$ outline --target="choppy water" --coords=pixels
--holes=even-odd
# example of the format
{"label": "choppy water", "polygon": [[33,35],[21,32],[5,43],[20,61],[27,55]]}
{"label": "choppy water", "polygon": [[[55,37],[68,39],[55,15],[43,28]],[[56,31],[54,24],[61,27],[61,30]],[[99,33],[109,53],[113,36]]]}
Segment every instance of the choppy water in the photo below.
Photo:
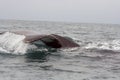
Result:
{"label": "choppy water", "polygon": [[73,23],[60,23],[54,22],[24,21],[13,21],[9,20],[5,21],[6,20],[0,20],[0,30],[33,30],[42,34],[57,34],[70,37],[74,39],[80,46],[79,48],[65,49],[61,49],[56,51],[52,51],[44,49],[40,49],[33,52],[29,52],[28,54],[24,54],[30,45],[22,43],[21,41],[24,37],[25,36],[21,36],[10,33],[9,32],[1,36],[0,37],[0,80],[119,80],[120,78],[120,29],[120,25],[100,24],[91,24],[79,23],[81,24]]}

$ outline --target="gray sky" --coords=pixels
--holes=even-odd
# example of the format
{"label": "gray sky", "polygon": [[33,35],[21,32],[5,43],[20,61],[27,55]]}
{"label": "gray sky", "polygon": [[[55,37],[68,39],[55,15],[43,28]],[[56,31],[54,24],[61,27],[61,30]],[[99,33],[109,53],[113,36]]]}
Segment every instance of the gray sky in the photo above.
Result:
{"label": "gray sky", "polygon": [[120,0],[0,0],[0,19],[9,19],[26,20],[33,20],[50,21],[58,21],[73,22],[77,22],[94,23],[105,23],[120,24]]}

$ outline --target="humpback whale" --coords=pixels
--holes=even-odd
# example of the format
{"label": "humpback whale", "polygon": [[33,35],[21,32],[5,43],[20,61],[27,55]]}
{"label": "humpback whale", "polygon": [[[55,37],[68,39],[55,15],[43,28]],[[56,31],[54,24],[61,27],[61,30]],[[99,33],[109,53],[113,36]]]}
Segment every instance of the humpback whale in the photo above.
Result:
{"label": "humpback whale", "polygon": [[[56,34],[52,34],[46,35],[38,33],[31,31],[21,31],[17,30],[15,31],[8,31],[10,32],[21,35],[24,35],[25,37],[24,42],[27,43],[36,44],[37,46],[41,45],[45,45],[52,48],[66,48],[79,47],[79,45],[78,44],[74,42],[74,40],[68,37],[61,36]],[[1,31],[0,34],[1,35],[6,32],[9,32],[7,31]]]}

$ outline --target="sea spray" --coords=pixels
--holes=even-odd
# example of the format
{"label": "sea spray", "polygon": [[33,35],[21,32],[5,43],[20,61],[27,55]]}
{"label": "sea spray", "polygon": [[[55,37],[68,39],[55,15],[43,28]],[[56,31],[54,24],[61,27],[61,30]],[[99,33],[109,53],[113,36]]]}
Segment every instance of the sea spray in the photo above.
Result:
{"label": "sea spray", "polygon": [[24,35],[20,35],[9,32],[5,32],[4,34],[0,35],[0,52],[8,53],[17,54],[15,55],[20,54],[21,55],[26,53],[26,52],[28,48],[29,43],[28,45],[28,43],[24,43],[23,41],[25,38],[25,36]]}

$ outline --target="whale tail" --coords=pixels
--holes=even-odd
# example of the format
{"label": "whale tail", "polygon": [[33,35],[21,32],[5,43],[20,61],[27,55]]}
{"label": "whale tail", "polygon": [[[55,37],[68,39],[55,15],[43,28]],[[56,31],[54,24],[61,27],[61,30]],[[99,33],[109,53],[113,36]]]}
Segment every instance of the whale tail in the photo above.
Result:
{"label": "whale tail", "polygon": [[38,38],[40,39],[37,39],[31,42],[32,43],[34,43],[38,41],[41,41],[46,45],[53,48],[67,48],[74,47],[78,47],[80,46],[71,39],[72,38],[64,37],[54,34],[50,34],[52,35],[45,35],[41,37]]}
{"label": "whale tail", "polygon": [[[43,44],[46,46],[54,48],[69,48],[74,47],[78,47],[80,46],[71,39],[72,38],[60,36],[55,34],[47,35],[45,35],[35,34],[29,31],[9,31],[16,34],[25,35],[25,37],[24,42],[29,43],[31,43],[35,44],[39,46]],[[0,31],[0,35],[1,35],[7,31],[2,31],[1,33]]]}

